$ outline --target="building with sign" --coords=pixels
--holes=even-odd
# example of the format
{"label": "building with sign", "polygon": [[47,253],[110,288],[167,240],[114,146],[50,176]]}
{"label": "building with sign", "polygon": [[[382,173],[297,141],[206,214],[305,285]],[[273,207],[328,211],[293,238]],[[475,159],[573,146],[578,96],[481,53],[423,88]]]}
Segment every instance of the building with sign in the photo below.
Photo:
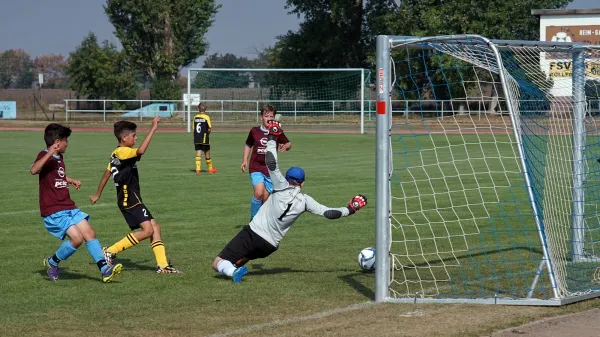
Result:
{"label": "building with sign", "polygon": [[[543,9],[536,9],[531,11],[532,15],[539,16],[540,20],[540,41],[567,42],[577,42],[600,47],[600,8],[596,9],[559,9],[555,10]],[[572,60],[563,53],[542,53],[540,62],[543,71],[554,81],[553,92],[554,96],[571,96],[570,90],[564,90],[571,87],[572,65]],[[586,76],[589,78],[597,78],[600,82],[600,60],[594,60],[586,59]],[[559,91],[555,88],[563,88]]]}

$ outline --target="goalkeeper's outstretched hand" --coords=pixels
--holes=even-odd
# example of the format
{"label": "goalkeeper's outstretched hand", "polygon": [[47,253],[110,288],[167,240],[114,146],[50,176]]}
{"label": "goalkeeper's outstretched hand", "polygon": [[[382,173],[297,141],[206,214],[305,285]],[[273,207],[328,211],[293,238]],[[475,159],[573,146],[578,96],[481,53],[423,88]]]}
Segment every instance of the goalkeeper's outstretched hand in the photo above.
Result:
{"label": "goalkeeper's outstretched hand", "polygon": [[364,207],[367,205],[367,198],[360,194],[351,199],[351,200],[347,206],[355,212]]}
{"label": "goalkeeper's outstretched hand", "polygon": [[283,132],[280,122],[274,120],[270,120],[268,123],[267,127],[268,131],[268,135],[278,136],[282,134]]}

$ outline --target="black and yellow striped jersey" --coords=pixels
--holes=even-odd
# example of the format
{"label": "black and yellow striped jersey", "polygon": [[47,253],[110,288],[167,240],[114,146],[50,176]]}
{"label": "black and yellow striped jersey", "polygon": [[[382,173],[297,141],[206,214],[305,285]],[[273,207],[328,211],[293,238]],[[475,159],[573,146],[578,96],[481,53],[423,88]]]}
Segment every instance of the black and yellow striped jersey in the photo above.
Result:
{"label": "black and yellow striped jersey", "polygon": [[194,144],[210,145],[209,139],[209,135],[211,130],[211,121],[209,116],[203,113],[201,113],[194,116]]}
{"label": "black and yellow striped jersey", "polygon": [[139,161],[142,157],[137,155],[137,148],[123,147],[118,147],[111,153],[111,157],[107,169],[111,172],[117,191],[117,200],[119,208],[123,210],[131,208],[142,203],[137,165],[137,161]]}

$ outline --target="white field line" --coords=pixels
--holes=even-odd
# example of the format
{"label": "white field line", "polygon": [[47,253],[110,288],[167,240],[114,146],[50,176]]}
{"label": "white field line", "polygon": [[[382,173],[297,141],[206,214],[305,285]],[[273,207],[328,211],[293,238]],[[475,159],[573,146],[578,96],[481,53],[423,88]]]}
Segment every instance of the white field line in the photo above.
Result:
{"label": "white field line", "polygon": [[305,316],[293,317],[286,319],[263,323],[261,324],[251,325],[244,328],[233,330],[227,332],[210,335],[207,337],[224,337],[249,333],[252,332],[267,328],[280,326],[312,320],[319,319],[341,313],[363,309],[376,304],[376,302],[366,302],[352,305],[346,307],[329,310]]}
{"label": "white field line", "polygon": [[[12,211],[4,212],[0,212],[0,216],[10,215],[27,214],[34,213],[38,213],[41,211],[38,209],[32,209],[30,210]],[[114,204],[110,204],[106,203],[108,204],[98,204],[90,206],[89,207],[93,209],[93,208],[100,207],[104,207],[109,206]],[[82,209],[82,211],[84,211],[85,212],[86,211]]]}

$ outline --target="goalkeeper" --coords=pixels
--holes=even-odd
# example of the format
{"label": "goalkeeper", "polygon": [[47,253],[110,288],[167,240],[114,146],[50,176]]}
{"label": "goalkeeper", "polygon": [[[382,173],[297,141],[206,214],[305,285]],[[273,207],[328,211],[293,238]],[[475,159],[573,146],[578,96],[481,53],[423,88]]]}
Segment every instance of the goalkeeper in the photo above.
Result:
{"label": "goalkeeper", "polygon": [[276,138],[283,132],[280,125],[277,121],[269,121],[265,162],[273,182],[273,193],[249,224],[242,229],[225,247],[213,261],[212,266],[219,273],[232,278],[233,282],[239,283],[248,271],[244,265],[249,261],[260,258],[265,258],[276,251],[280,242],[294,222],[306,211],[332,219],[336,219],[353,214],[367,204],[367,198],[359,194],[351,200],[347,207],[329,208],[320,204],[307,194],[302,193],[305,177],[304,171],[298,167],[291,167],[286,173],[285,178],[280,171],[277,162],[277,149]]}

